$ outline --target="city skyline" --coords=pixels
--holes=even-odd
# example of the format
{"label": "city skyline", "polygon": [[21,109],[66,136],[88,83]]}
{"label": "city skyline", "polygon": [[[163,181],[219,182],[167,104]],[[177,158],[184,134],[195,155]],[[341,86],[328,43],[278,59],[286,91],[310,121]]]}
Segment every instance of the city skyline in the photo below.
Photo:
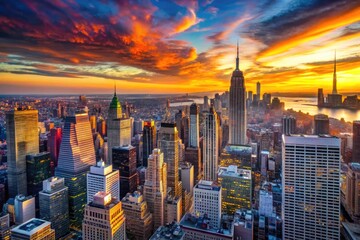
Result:
{"label": "city skyline", "polygon": [[114,80],[118,81],[118,94],[151,93],[174,93],[220,91],[228,90],[234,61],[236,56],[236,41],[239,41],[240,68],[244,71],[247,89],[255,90],[257,80],[262,84],[262,92],[294,92],[309,93],[320,87],[327,93],[332,91],[333,62],[334,49],[337,55],[337,89],[339,93],[360,92],[354,85],[360,73],[359,41],[360,37],[360,3],[353,1],[300,1],[296,0],[280,1],[260,1],[256,3],[249,1],[216,1],[208,0],[192,1],[178,0],[174,1],[104,2],[96,0],[89,3],[85,1],[36,2],[21,0],[0,3],[0,94],[37,94],[41,93],[56,94],[66,93],[71,94],[111,93]]}

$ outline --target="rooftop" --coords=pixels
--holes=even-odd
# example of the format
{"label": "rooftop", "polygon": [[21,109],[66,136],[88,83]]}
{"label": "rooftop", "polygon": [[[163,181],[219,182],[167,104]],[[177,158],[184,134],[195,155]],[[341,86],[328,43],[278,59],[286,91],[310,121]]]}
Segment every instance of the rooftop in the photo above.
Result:
{"label": "rooftop", "polygon": [[11,231],[14,232],[25,235],[30,236],[35,233],[39,230],[47,226],[51,225],[51,223],[47,221],[35,218],[33,218],[28,221],[12,229]]}
{"label": "rooftop", "polygon": [[308,135],[296,134],[295,134],[288,135],[283,135],[283,142],[286,144],[290,144],[311,145],[316,145],[331,146],[340,147],[340,139],[334,136],[328,135]]}
{"label": "rooftop", "polygon": [[181,218],[180,224],[182,228],[189,228],[196,229],[202,231],[204,231],[211,234],[229,237],[233,237],[232,228],[231,230],[227,229],[219,229],[211,228],[209,224],[210,219],[208,218],[206,214],[202,216],[199,217],[189,213],[186,213],[182,219]]}
{"label": "rooftop", "polygon": [[198,184],[195,187],[195,188],[202,189],[217,191],[220,191],[221,190],[221,186],[219,186],[216,182],[203,180],[200,180]]}
{"label": "rooftop", "polygon": [[230,177],[234,177],[243,179],[247,179],[251,180],[251,170],[242,169],[238,169],[236,165],[231,165],[228,167],[220,167],[219,169],[218,176],[221,177],[226,177],[224,176]]}
{"label": "rooftop", "polygon": [[236,145],[228,144],[224,149],[225,152],[230,154],[243,155],[251,155],[252,151],[252,150],[251,146],[245,145]]}
{"label": "rooftop", "polygon": [[360,172],[360,163],[354,162],[352,162],[348,164],[351,169],[352,170],[356,172]]}
{"label": "rooftop", "polygon": [[90,205],[88,206],[105,209],[110,209],[120,202],[116,198],[112,198],[111,193],[99,192],[94,195],[94,200],[88,204]]}
{"label": "rooftop", "polygon": [[156,231],[150,238],[150,240],[165,240],[169,239],[176,240],[180,240],[184,238],[184,233],[180,227],[181,226],[177,223],[173,222],[173,223],[165,225],[166,226],[160,226]]}

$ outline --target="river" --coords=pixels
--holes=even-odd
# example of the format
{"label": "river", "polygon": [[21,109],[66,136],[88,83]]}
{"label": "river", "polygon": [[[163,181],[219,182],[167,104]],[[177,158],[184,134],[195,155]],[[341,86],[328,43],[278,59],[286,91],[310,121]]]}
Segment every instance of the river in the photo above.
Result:
{"label": "river", "polygon": [[[296,111],[301,111],[305,113],[309,113],[311,115],[315,115],[320,113],[328,115],[330,117],[338,119],[344,118],[346,122],[349,121],[360,120],[360,110],[336,109],[323,108],[319,108],[316,106],[317,102],[317,98],[292,97],[279,97],[281,101],[285,103],[285,109],[292,109]],[[172,103],[169,105],[173,107],[190,105],[193,102],[178,102]],[[195,98],[193,99],[189,99],[199,104],[203,104],[203,98]]]}

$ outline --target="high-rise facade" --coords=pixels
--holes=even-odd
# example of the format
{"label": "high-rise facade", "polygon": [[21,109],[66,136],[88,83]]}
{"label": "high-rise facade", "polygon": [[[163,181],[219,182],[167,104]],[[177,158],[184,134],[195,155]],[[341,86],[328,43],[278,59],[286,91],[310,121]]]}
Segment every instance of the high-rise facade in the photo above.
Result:
{"label": "high-rise facade", "polygon": [[10,222],[10,217],[8,213],[1,213],[0,216],[0,239],[5,240],[9,240],[11,239]]}
{"label": "high-rise facade", "polygon": [[51,166],[50,153],[48,152],[41,152],[43,153],[33,154],[27,155],[26,158],[27,183],[28,195],[32,195],[37,196],[40,190],[41,192],[42,189],[44,180],[50,178],[52,174],[51,173]]}
{"label": "high-rise facade", "polygon": [[192,103],[190,107],[190,122],[189,141],[189,146],[193,148],[198,148],[199,146],[199,107],[196,103]]}
{"label": "high-rise facade", "polygon": [[354,222],[359,223],[360,221],[360,197],[359,199],[360,193],[360,187],[359,189],[360,181],[360,163],[356,162],[353,162],[348,164],[348,169],[346,173],[346,182],[341,185],[346,185],[345,190],[345,196],[342,202],[343,205],[346,211],[350,216]]}
{"label": "high-rise facade", "polygon": [[353,153],[352,151],[353,162],[355,162],[360,163],[360,121],[354,121],[353,124]]}
{"label": "high-rise facade", "polygon": [[165,221],[165,201],[167,194],[167,165],[164,161],[164,154],[158,149],[154,149],[148,160],[148,166],[145,177],[145,181],[143,190],[144,198],[148,205],[150,211],[153,215],[154,229],[156,229],[160,226],[164,225]]}
{"label": "high-rise facade", "polygon": [[213,181],[217,180],[218,163],[219,151],[219,143],[218,145],[219,139],[219,126],[218,117],[213,107],[212,106],[207,114],[206,112],[203,134],[203,158],[204,180]]}
{"label": "high-rise facade", "polygon": [[47,151],[50,152],[50,158],[52,162],[52,173],[54,173],[55,168],[57,165],[60,148],[61,141],[62,135],[62,129],[60,128],[52,128],[48,136],[48,147]]}
{"label": "high-rise facade", "polygon": [[237,49],[236,68],[233,72],[231,79],[229,103],[229,126],[230,144],[245,144],[246,142],[247,121],[246,118],[246,97],[245,82],[244,78],[243,73],[239,68],[239,58],[238,47]]}
{"label": "high-rise facade", "polygon": [[108,150],[108,160],[107,164],[112,164],[112,148],[116,146],[131,145],[131,122],[130,118],[126,118],[123,114],[121,105],[115,92],[111,102],[109,108],[107,123]]}
{"label": "high-rise facade", "polygon": [[261,85],[259,81],[256,83],[256,94],[258,98],[257,100],[260,101],[261,99]]}
{"label": "high-rise facade", "polygon": [[220,167],[218,175],[218,181],[221,186],[222,190],[222,212],[231,215],[235,214],[236,211],[240,209],[246,209],[251,210],[252,194],[252,176],[251,170],[238,169],[236,165],[232,165],[228,167]]}
{"label": "high-rise facade", "polygon": [[35,154],[39,152],[39,144],[38,121],[38,110],[19,110],[21,109],[12,111],[6,113],[7,150],[8,174],[9,197],[14,197],[19,194],[27,195],[27,187],[26,164],[26,155],[31,154]]}
{"label": "high-rise facade", "polygon": [[323,106],[324,104],[324,97],[323,88],[319,88],[318,91],[318,98],[317,102],[319,107]]}
{"label": "high-rise facade", "polygon": [[325,134],[329,134],[329,119],[327,115],[323,114],[318,114],[314,116],[314,135]]}
{"label": "high-rise facade", "polygon": [[90,167],[96,163],[95,151],[93,141],[90,124],[87,113],[77,114],[74,116],[68,116],[65,120],[63,132],[63,138],[61,144],[59,156],[58,165],[55,171],[56,176],[65,179],[65,184],[68,188],[69,200],[69,213],[71,226],[78,229],[81,228],[81,223],[83,216],[83,212],[86,202],[86,175],[90,169]]}
{"label": "high-rise facade", "polygon": [[95,194],[99,192],[104,192],[111,193],[113,197],[118,198],[119,200],[120,188],[119,170],[113,170],[113,165],[107,165],[102,161],[97,162],[95,166],[91,166],[90,171],[87,175],[87,203],[92,202]]}
{"label": "high-rise facade", "polygon": [[202,216],[206,213],[210,220],[209,223],[212,228],[218,229],[220,228],[221,214],[221,204],[222,192],[221,187],[216,182],[210,181],[200,180],[198,184],[194,188],[194,213]]}
{"label": "high-rise facade", "polygon": [[122,205],[124,212],[126,216],[126,228],[129,239],[131,235],[132,238],[138,240],[149,239],[152,233],[153,229],[153,219],[152,215],[149,210],[147,203],[144,199],[142,194],[136,190],[134,193],[128,193],[122,200]]}
{"label": "high-rise facade", "polygon": [[29,240],[27,239],[36,240],[55,240],[55,232],[51,227],[51,223],[47,221],[35,218],[33,218],[28,221],[12,229],[11,230],[11,239],[18,240]]}
{"label": "high-rise facade", "polygon": [[171,188],[171,195],[177,196],[181,196],[181,183],[179,180],[179,145],[180,139],[178,135],[178,131],[175,123],[161,123],[161,127],[159,131],[158,138],[158,147],[164,155],[164,160],[167,164],[167,171],[168,169],[167,178],[167,186]]}
{"label": "high-rise facade", "polygon": [[136,148],[130,145],[126,145],[128,146],[113,147],[113,165],[114,169],[118,169],[120,174],[120,201],[128,192],[132,193],[137,189],[138,183],[138,175],[136,165]]}
{"label": "high-rise facade", "polygon": [[35,197],[31,196],[25,196],[20,194],[15,197],[14,205],[15,213],[15,223],[17,224],[21,224],[33,218],[35,218]]}
{"label": "high-rise facade", "polygon": [[283,232],[283,239],[340,239],[340,146],[341,144],[340,139],[333,137],[321,137],[313,135],[295,136],[287,136],[283,135],[282,158],[282,210]]}
{"label": "high-rise facade", "polygon": [[122,240],[126,239],[126,235],[125,228],[126,225],[125,220],[126,220],[124,212],[122,208],[122,203],[117,199],[112,197],[110,193],[100,192],[94,196],[93,201],[86,205],[84,213],[84,220],[82,224],[82,232],[84,240]]}
{"label": "high-rise facade", "polygon": [[52,177],[43,181],[43,190],[39,192],[40,218],[45,220],[51,222],[51,227],[55,230],[56,240],[65,235],[69,232],[69,216],[68,187],[66,187],[64,182],[64,178]]}
{"label": "high-rise facade", "polygon": [[296,118],[292,116],[283,116],[282,121],[282,133],[286,135],[294,134],[296,130]]}
{"label": "high-rise facade", "polygon": [[156,126],[154,120],[149,120],[151,121],[146,121],[144,122],[143,133],[143,159],[142,166],[148,167],[147,166],[147,160],[150,154],[152,154],[152,151],[155,147],[156,149]]}

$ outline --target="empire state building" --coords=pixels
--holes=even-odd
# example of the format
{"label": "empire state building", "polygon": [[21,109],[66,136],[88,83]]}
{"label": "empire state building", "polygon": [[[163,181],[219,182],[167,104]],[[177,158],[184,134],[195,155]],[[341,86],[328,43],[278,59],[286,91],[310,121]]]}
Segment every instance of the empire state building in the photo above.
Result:
{"label": "empire state building", "polygon": [[246,94],[244,80],[243,72],[239,68],[239,47],[237,46],[236,68],[232,73],[230,89],[229,114],[229,129],[230,137],[229,135],[230,144],[246,144],[246,125],[247,127],[246,120]]}

